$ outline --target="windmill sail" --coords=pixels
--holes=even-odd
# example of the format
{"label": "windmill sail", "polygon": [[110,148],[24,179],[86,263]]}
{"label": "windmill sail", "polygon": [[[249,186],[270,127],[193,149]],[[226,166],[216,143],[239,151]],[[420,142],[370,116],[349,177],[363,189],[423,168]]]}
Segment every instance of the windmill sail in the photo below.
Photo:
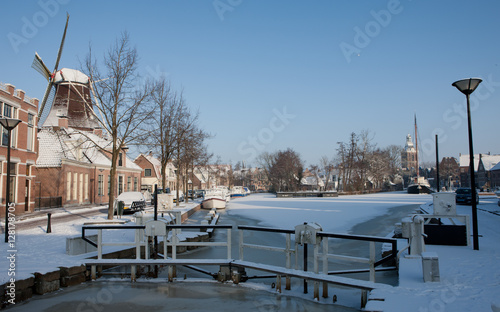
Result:
{"label": "windmill sail", "polygon": [[[53,103],[48,101],[50,95],[53,91],[54,83],[54,78],[56,73],[58,69],[59,62],[61,57],[69,21],[69,14],[67,14],[67,18],[66,23],[58,53],[55,64],[54,71],[51,73],[39,55],[35,52],[35,58],[31,66],[49,81],[41,103],[38,115],[40,124],[43,124],[44,120],[42,117],[48,115],[48,112],[45,112],[47,102],[51,104]],[[50,111],[50,105],[48,109]]]}
{"label": "windmill sail", "polygon": [[94,113],[90,90],[91,84],[89,77],[77,70],[65,68],[59,70],[59,64],[64,46],[69,20],[69,15],[67,15],[66,23],[55,63],[54,69],[51,73],[40,56],[36,52],[32,67],[44,77],[48,83],[38,114],[40,127],[56,127],[60,125],[60,119],[64,117],[68,121],[67,125],[76,129],[89,130],[99,128],[98,120]]}

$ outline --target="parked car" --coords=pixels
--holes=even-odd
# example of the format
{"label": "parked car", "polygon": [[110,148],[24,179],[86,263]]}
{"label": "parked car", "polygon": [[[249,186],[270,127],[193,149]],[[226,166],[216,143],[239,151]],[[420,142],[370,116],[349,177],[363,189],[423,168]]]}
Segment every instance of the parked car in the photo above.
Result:
{"label": "parked car", "polygon": [[[472,204],[472,189],[470,188],[458,188],[455,193],[456,193],[456,203],[459,204]],[[476,192],[476,204],[480,203],[479,202],[479,199],[478,192]]]}
{"label": "parked car", "polygon": [[123,213],[139,211],[144,209],[146,205],[146,200],[141,192],[123,192],[115,199],[114,204],[114,213],[117,214],[119,206],[119,202],[123,202]]}
{"label": "parked car", "polygon": [[[179,202],[184,202],[184,194],[183,192],[179,190]],[[170,193],[174,195],[173,201],[174,203],[177,202],[177,191],[172,191],[174,192]]]}
{"label": "parked car", "polygon": [[203,190],[196,190],[195,193],[195,198],[203,198],[205,193],[205,191]]}

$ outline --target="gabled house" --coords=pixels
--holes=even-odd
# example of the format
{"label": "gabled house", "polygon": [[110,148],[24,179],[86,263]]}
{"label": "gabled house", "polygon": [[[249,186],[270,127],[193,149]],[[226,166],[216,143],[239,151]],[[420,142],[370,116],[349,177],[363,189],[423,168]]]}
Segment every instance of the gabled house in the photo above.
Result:
{"label": "gabled house", "polygon": [[[491,187],[491,171],[500,161],[500,155],[480,154],[474,154],[474,168],[477,188],[487,188]],[[460,155],[460,176],[461,186],[469,187],[470,185],[469,165],[470,159],[468,154],[466,155]]]}
{"label": "gabled house", "polygon": [[[159,189],[163,189],[162,182],[161,167],[161,163],[159,159],[155,157],[151,151],[146,154],[140,154],[134,159],[134,163],[139,166],[142,170],[141,177],[141,191],[147,191],[152,193],[156,184]],[[168,161],[166,169],[166,188],[170,188],[172,191],[176,189],[176,169],[172,162]]]}

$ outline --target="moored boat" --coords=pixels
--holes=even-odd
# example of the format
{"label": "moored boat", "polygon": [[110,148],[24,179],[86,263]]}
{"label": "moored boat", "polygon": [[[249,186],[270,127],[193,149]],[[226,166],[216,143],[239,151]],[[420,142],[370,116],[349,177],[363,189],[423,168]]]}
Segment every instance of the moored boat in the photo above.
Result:
{"label": "moored boat", "polygon": [[226,197],[227,197],[223,190],[217,189],[212,189],[206,191],[204,199],[202,202],[202,208],[205,209],[225,209],[227,201]]}
{"label": "moored boat", "polygon": [[233,186],[231,190],[231,194],[229,195],[233,198],[234,197],[242,197],[246,196],[246,192],[242,186]]}
{"label": "moored boat", "polygon": [[430,185],[427,180],[423,177],[416,177],[414,183],[410,184],[407,189],[408,194],[428,194],[433,193],[433,192]]}

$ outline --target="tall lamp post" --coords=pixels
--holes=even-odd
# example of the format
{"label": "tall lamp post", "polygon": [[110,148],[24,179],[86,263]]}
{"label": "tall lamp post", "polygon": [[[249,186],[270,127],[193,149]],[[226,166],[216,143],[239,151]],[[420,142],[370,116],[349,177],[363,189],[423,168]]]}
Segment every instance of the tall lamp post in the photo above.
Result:
{"label": "tall lamp post", "polygon": [[0,123],[8,132],[7,158],[7,174],[6,193],[6,197],[5,220],[5,230],[4,228],[5,236],[5,243],[8,243],[8,236],[9,222],[8,213],[10,201],[10,160],[11,138],[11,131],[22,121],[18,119],[4,118],[0,118]]}
{"label": "tall lamp post", "polygon": [[471,122],[470,101],[470,96],[475,90],[482,80],[478,78],[469,78],[454,82],[452,86],[456,87],[459,91],[466,95],[467,105],[468,127],[469,149],[469,157],[470,161],[469,168],[472,195],[472,210],[473,232],[473,246],[474,250],[479,250],[478,229],[477,213],[476,192],[475,180],[474,161],[473,145],[472,130]]}

